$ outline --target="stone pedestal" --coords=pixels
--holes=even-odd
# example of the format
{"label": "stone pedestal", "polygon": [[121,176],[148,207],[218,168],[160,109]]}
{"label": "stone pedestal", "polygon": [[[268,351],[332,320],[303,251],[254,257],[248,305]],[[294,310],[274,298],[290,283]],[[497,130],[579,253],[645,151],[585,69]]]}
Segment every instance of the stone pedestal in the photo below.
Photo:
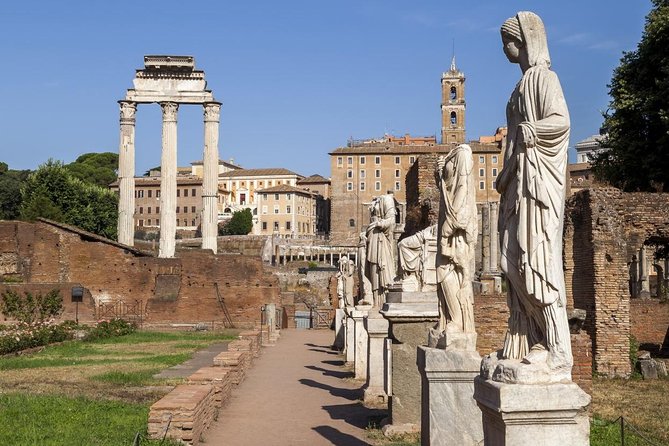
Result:
{"label": "stone pedestal", "polygon": [[355,351],[354,359],[355,379],[367,381],[368,342],[368,335],[364,325],[364,318],[368,315],[371,305],[358,305],[351,313],[354,325],[354,353]]}
{"label": "stone pedestal", "polygon": [[483,424],[485,439],[484,445],[489,446],[535,445],[540,446],[589,446],[589,420],[586,408],[590,403],[590,396],[573,383],[535,384],[505,384],[477,377],[475,381],[475,391],[474,396],[483,414]]}
{"label": "stone pedestal", "polygon": [[355,360],[355,322],[351,315],[355,308],[353,307],[346,307],[346,320],[345,327],[346,325],[345,346],[345,360],[347,364],[353,364]]}
{"label": "stone pedestal", "polygon": [[333,348],[340,351],[344,349],[345,345],[345,339],[346,325],[345,327],[346,317],[344,309],[336,309],[335,314],[335,338],[333,344]]}
{"label": "stone pedestal", "polygon": [[[481,413],[474,399],[474,379],[478,376],[481,359],[477,351],[439,349],[420,346],[418,350],[417,363],[421,378],[421,405],[422,409],[421,446],[444,446],[448,445],[469,446],[479,445],[484,438]],[[521,444],[535,444],[530,442]]]}
{"label": "stone pedestal", "polygon": [[383,426],[383,432],[387,435],[396,435],[420,430],[421,420],[421,376],[416,365],[417,361],[417,347],[426,343],[428,330],[438,322],[438,300],[435,292],[402,292],[389,294],[381,313],[389,322],[389,340],[390,351],[386,351],[386,357],[391,359],[389,363],[389,377],[386,383],[386,391],[389,401],[389,415],[390,423]]}
{"label": "stone pedestal", "polygon": [[385,385],[386,369],[384,348],[389,326],[389,322],[377,313],[364,318],[365,329],[367,330],[368,338],[368,347],[367,382],[364,391],[364,404],[374,407],[387,404],[387,396],[385,390]]}

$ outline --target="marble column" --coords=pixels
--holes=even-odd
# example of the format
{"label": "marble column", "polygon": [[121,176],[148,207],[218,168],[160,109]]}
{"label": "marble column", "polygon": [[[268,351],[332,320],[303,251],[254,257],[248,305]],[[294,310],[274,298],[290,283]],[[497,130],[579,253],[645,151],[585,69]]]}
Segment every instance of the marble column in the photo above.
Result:
{"label": "marble column", "polygon": [[135,184],[134,180],[135,164],[135,149],[134,145],[135,135],[135,119],[137,103],[129,101],[118,101],[120,106],[120,132],[119,155],[118,177],[119,181],[119,196],[117,236],[118,242],[130,246],[134,246],[134,223],[135,201]]}
{"label": "marble column", "polygon": [[643,246],[642,246],[639,253],[639,265],[640,293],[640,297],[645,298],[650,298],[649,265],[647,249]]}
{"label": "marble column", "polygon": [[218,146],[219,130],[220,110],[221,104],[217,102],[209,102],[204,104],[204,143],[203,166],[202,212],[201,222],[202,244],[202,249],[211,249],[215,254],[217,251],[217,234],[218,212],[217,208],[218,186],[218,165],[219,157]]}
{"label": "marble column", "polygon": [[161,102],[163,120],[162,125],[161,183],[160,211],[160,232],[159,257],[164,258],[174,257],[175,249],[176,222],[177,154],[177,118],[178,104],[171,102]]}

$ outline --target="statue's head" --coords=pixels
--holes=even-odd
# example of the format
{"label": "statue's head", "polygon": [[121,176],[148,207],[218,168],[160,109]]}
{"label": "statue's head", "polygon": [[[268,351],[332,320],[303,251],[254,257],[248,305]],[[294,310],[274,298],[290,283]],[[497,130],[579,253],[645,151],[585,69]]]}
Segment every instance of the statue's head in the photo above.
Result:
{"label": "statue's head", "polygon": [[545,28],[541,18],[533,12],[525,11],[521,11],[517,15],[506,20],[503,24],[500,30],[503,43],[503,50],[510,62],[515,63],[519,63],[523,57],[527,57],[527,61],[530,67],[538,65],[544,65],[549,68],[551,64],[547,43]]}

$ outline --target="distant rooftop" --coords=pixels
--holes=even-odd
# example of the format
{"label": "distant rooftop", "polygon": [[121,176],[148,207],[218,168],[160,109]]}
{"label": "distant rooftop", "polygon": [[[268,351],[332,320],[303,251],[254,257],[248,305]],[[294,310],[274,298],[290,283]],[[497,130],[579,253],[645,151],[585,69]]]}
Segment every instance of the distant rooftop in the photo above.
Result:
{"label": "distant rooftop", "polygon": [[266,176],[282,176],[280,175],[296,176],[301,179],[303,176],[284,168],[259,168],[257,169],[239,169],[233,170],[219,174],[219,177],[243,177]]}
{"label": "distant rooftop", "polygon": [[317,174],[314,174],[310,176],[302,179],[297,182],[297,184],[311,184],[328,183],[332,182],[329,179]]}

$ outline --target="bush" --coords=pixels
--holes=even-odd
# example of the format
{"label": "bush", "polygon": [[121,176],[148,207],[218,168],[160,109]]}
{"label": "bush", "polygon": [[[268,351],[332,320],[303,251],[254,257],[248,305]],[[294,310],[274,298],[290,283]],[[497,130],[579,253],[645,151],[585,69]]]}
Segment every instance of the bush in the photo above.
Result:
{"label": "bush", "polygon": [[28,325],[35,323],[43,323],[46,319],[55,317],[62,313],[63,309],[63,302],[59,289],[54,289],[45,295],[40,294],[34,295],[26,291],[23,296],[12,290],[7,290],[2,293],[2,300],[0,303],[0,311],[6,317]]}
{"label": "bush", "polygon": [[96,326],[90,329],[85,338],[88,341],[126,335],[136,331],[136,324],[128,322],[122,319],[113,319],[108,321],[99,321]]}
{"label": "bush", "polygon": [[73,338],[73,332],[66,324],[52,325],[38,325],[32,326],[21,323],[14,327],[0,332],[0,354],[8,354],[31,348],[47,345]]}

